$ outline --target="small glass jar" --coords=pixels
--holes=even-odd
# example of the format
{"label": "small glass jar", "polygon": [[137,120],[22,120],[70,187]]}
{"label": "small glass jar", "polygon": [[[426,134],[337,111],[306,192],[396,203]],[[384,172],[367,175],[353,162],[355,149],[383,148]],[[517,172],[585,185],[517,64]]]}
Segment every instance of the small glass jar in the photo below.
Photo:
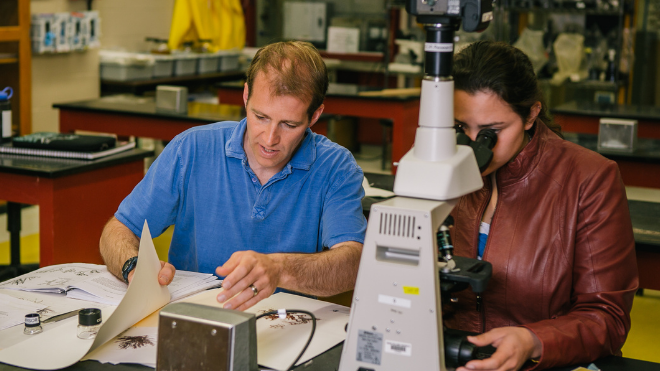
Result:
{"label": "small glass jar", "polygon": [[96,308],[87,308],[79,311],[79,324],[77,327],[77,337],[81,339],[94,339],[96,336],[101,326],[102,322],[101,310]]}
{"label": "small glass jar", "polygon": [[29,335],[37,334],[43,331],[40,320],[40,315],[37,313],[30,313],[25,316],[25,323],[24,334]]}

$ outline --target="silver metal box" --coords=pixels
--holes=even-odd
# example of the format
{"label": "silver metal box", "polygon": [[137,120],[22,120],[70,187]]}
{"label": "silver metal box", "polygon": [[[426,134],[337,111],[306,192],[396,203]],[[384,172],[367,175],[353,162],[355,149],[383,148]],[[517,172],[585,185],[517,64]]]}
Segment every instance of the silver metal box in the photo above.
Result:
{"label": "silver metal box", "polygon": [[166,306],[160,311],[158,328],[157,371],[258,371],[257,359],[256,320],[254,315],[247,313],[191,303],[174,303]]}
{"label": "silver metal box", "polygon": [[181,113],[187,113],[188,103],[188,91],[186,87],[159,85],[156,91],[156,106],[157,110]]}
{"label": "silver metal box", "polygon": [[631,120],[607,118],[601,118],[599,122],[598,145],[598,150],[605,152],[618,152],[633,153],[637,146],[637,128],[638,124],[637,120]]}

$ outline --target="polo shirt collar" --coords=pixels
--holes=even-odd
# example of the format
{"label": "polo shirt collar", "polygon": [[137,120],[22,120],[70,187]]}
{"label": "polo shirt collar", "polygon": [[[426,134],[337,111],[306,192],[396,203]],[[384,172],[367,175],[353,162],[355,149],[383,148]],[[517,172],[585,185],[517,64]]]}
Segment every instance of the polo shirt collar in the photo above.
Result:
{"label": "polo shirt collar", "polygon": [[[314,135],[310,128],[306,128],[305,136],[300,146],[287,165],[300,170],[309,170],[316,159],[316,143],[313,139]],[[225,149],[227,156],[247,161],[247,157],[243,145],[243,139],[247,125],[247,121],[245,117],[234,129],[229,139],[226,144]]]}
{"label": "polo shirt collar", "polygon": [[244,150],[243,145],[243,140],[244,134],[246,130],[246,117],[239,122],[234,129],[230,137],[225,146],[225,151],[227,156],[232,157],[243,160],[248,160]]}
{"label": "polo shirt collar", "polygon": [[310,128],[306,128],[305,136],[299,148],[293,155],[289,163],[291,167],[302,170],[309,170],[316,158],[316,143],[313,139],[313,133]]}

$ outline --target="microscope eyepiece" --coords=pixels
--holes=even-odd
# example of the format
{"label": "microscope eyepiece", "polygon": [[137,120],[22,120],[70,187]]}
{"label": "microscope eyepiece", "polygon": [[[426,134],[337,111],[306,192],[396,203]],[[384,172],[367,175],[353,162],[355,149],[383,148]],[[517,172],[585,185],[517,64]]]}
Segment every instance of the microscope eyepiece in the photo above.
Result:
{"label": "microscope eyepiece", "polygon": [[491,129],[481,129],[473,142],[460,126],[455,126],[456,134],[456,142],[460,145],[468,145],[473,149],[477,162],[479,168],[481,172],[485,171],[492,160],[493,155],[492,148],[497,144],[497,136],[495,130]]}
{"label": "microscope eyepiece", "polygon": [[481,145],[489,149],[493,148],[497,142],[497,138],[495,130],[491,129],[482,129],[478,134],[475,141]]}

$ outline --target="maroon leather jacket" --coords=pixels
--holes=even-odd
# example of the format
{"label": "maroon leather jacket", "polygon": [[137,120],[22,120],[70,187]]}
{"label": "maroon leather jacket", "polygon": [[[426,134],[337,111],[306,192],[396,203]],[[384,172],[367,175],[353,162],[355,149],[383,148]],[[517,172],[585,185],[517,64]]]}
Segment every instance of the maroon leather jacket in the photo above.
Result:
{"label": "maroon leather jacket", "polygon": [[[542,356],[536,368],[546,368],[592,361],[605,355],[619,355],[630,327],[630,312],[638,281],[633,233],[625,191],[616,163],[557,136],[542,123],[537,122],[535,134],[523,150],[509,163],[497,171],[499,196],[483,258],[493,264],[493,275],[477,309],[477,297],[470,289],[455,294],[460,300],[443,309],[446,327],[481,333],[502,326],[524,326],[536,334],[543,346]],[[455,226],[452,231],[456,255],[477,258],[479,223],[491,196],[490,177],[486,177],[484,188],[461,198],[454,210]]]}

